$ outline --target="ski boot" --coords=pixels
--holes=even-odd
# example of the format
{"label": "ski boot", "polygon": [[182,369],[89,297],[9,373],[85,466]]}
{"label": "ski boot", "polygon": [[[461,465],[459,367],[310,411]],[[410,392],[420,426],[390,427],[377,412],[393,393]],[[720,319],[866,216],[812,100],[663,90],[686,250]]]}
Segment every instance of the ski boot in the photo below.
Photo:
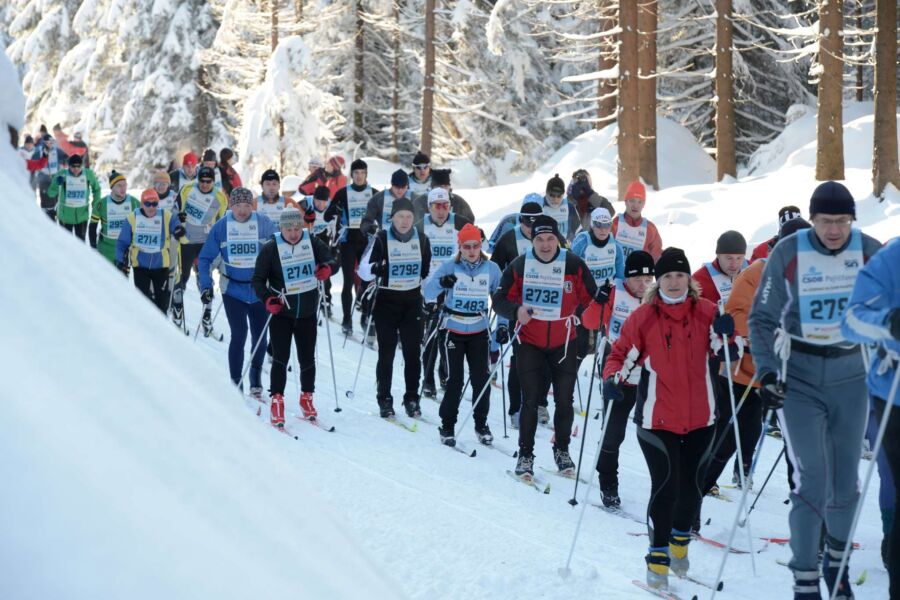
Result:
{"label": "ski boot", "polygon": [[493,436],[491,431],[487,424],[476,425],[475,428],[476,437],[479,442],[484,445],[489,446],[493,443]]}
{"label": "ski boot", "polygon": [[604,506],[608,508],[615,509],[620,507],[621,501],[618,492],[618,486],[614,483],[610,484],[610,483],[603,482],[601,477],[600,484],[601,500]]}
{"label": "ski boot", "polygon": [[393,408],[393,400],[392,396],[387,396],[385,397],[381,397],[377,399],[378,404],[379,408],[379,413],[382,418],[390,418],[396,415]]}
{"label": "ski boot", "polygon": [[548,408],[545,406],[538,406],[537,411],[538,424],[542,425],[548,425],[550,418]]}
{"label": "ski boot", "polygon": [[436,397],[436,392],[435,385],[434,381],[425,381],[423,385],[422,393],[423,397],[435,399]]}
{"label": "ski boot", "polygon": [[418,396],[413,394],[414,395],[406,395],[404,398],[403,404],[406,414],[411,418],[416,418],[421,417],[421,411]]}
{"label": "ski boot", "polygon": [[341,326],[341,333],[346,337],[352,336],[353,331],[352,322],[348,321],[344,321]]}
{"label": "ski boot", "polygon": [[273,426],[280,428],[284,428],[285,424],[284,411],[284,402],[282,394],[274,394],[271,396],[270,415],[270,421]]}
{"label": "ski boot", "polygon": [[172,321],[178,328],[182,329],[184,326],[184,312],[183,305],[172,305]]}
{"label": "ski boot", "polygon": [[569,450],[554,447],[553,452],[554,460],[561,475],[574,476],[575,470],[575,465],[572,460],[568,451]]}
{"label": "ski boot", "polygon": [[[750,466],[745,464],[744,471],[744,478],[747,483],[748,489],[752,491],[753,487],[752,483],[752,479],[749,474]],[[741,484],[739,471],[735,468],[733,472],[732,482],[737,489],[742,489]]]}
{"label": "ski boot", "polygon": [[691,540],[691,536],[690,532],[685,532],[673,529],[670,535],[669,545],[670,563],[670,568],[673,573],[678,576],[682,576],[686,575],[690,566],[688,555],[688,547]]}
{"label": "ski boot", "polygon": [[263,400],[263,388],[259,387],[250,387],[250,396],[257,400],[257,401],[262,402]]}
{"label": "ski boot", "polygon": [[440,426],[438,430],[440,441],[443,444],[452,447],[454,447],[456,443],[454,429],[453,427]]}
{"label": "ski boot", "polygon": [[314,420],[318,414],[313,403],[313,392],[302,392],[299,400],[299,404],[304,418],[310,420]]}
{"label": "ski boot", "polygon": [[837,592],[834,596],[836,600],[852,600],[854,596],[850,583],[849,576],[849,560],[839,582],[837,578],[839,567],[844,556],[845,542],[839,542],[828,536],[826,542],[826,547],[822,563],[822,572],[829,594],[829,598],[837,585]]}
{"label": "ski boot", "polygon": [[525,455],[527,454],[520,454],[515,468],[515,475],[522,479],[531,480],[534,475],[534,458],[533,454]]}
{"label": "ski boot", "polygon": [[211,312],[209,309],[204,310],[201,322],[204,337],[208,338],[213,335],[213,328]]}
{"label": "ski boot", "polygon": [[794,579],[794,583],[793,587],[794,593],[794,600],[821,600],[819,588],[819,572],[815,570],[810,571],[793,571]]}
{"label": "ski boot", "polygon": [[649,548],[649,552],[645,557],[647,567],[646,582],[649,587],[663,590],[668,589],[668,579],[670,560],[667,552],[668,548]]}
{"label": "ski boot", "polygon": [[716,497],[720,496],[720,490],[718,485],[714,484],[707,493],[706,495],[709,496]]}

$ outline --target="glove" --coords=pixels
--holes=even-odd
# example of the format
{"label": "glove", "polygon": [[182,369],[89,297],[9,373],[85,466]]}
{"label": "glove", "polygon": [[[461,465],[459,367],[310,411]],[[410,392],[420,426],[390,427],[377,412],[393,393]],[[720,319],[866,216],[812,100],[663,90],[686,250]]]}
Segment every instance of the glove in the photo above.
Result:
{"label": "glove", "polygon": [[429,302],[424,304],[424,311],[426,316],[431,316],[435,315],[438,311],[438,304],[434,302]]}
{"label": "glove", "polygon": [[712,323],[713,331],[718,335],[732,336],[735,331],[735,325],[734,320],[731,315],[724,313],[716,317]]}
{"label": "glove", "polygon": [[326,264],[321,264],[316,268],[315,272],[315,276],[318,281],[323,281],[329,278],[332,274],[332,270],[330,266]]}
{"label": "glove", "polygon": [[900,309],[893,309],[889,314],[888,318],[888,322],[891,334],[894,340],[900,341]]}
{"label": "glove", "polygon": [[47,157],[49,156],[50,152],[50,148],[45,145],[42,149],[42,156]]}
{"label": "glove", "polygon": [[173,230],[173,235],[175,239],[180,239],[186,235],[186,228],[182,225],[177,225]]}
{"label": "glove", "polygon": [[185,223],[187,219],[187,213],[182,211],[177,213],[178,219],[179,219],[181,223]]}
{"label": "glove", "polygon": [[118,269],[122,272],[127,276],[129,272],[129,266],[126,262],[122,261],[118,261],[117,263],[116,261],[116,268]]}
{"label": "glove", "polygon": [[457,281],[457,278],[455,274],[450,274],[444,276],[439,279],[439,282],[442,288],[447,289],[452,289]]}
{"label": "glove", "polygon": [[311,225],[315,223],[316,219],[316,215],[314,210],[307,210],[304,214],[304,221],[307,225]]}
{"label": "glove", "polygon": [[281,312],[283,308],[283,304],[280,297],[276,296],[270,296],[265,302],[265,307],[267,311],[273,315],[277,315]]}
{"label": "glove", "polygon": [[48,209],[46,212],[48,216],[51,220],[56,220],[57,215],[57,211],[54,209]]}
{"label": "glove", "polygon": [[211,288],[207,288],[202,291],[200,296],[202,304],[208,304],[212,303],[214,296],[214,290]]}
{"label": "glove", "polygon": [[497,329],[495,333],[495,338],[498,344],[505,345],[510,341],[510,336],[508,327],[504,325],[500,325]]}
{"label": "glove", "polygon": [[63,175],[59,175],[56,177],[56,181],[57,185],[63,185],[65,182],[65,178]]}
{"label": "glove", "polygon": [[603,397],[608,400],[616,402],[624,400],[624,395],[620,385],[616,381],[614,376],[610,376],[603,381],[602,387]]}
{"label": "glove", "polygon": [[782,408],[785,397],[786,389],[785,383],[779,382],[775,373],[768,372],[763,375],[760,380],[760,385],[759,396],[766,408],[774,410]]}
{"label": "glove", "polygon": [[597,303],[601,305],[605,305],[609,300],[611,292],[613,288],[608,278],[603,285],[599,286],[595,295],[594,298]]}
{"label": "glove", "polygon": [[[590,304],[581,314],[581,323],[586,329],[594,331],[600,329],[601,321],[602,303],[595,301]],[[608,300],[608,295],[606,299]]]}
{"label": "glove", "polygon": [[370,272],[376,277],[381,277],[385,271],[385,267],[384,263],[372,263],[370,266]]}

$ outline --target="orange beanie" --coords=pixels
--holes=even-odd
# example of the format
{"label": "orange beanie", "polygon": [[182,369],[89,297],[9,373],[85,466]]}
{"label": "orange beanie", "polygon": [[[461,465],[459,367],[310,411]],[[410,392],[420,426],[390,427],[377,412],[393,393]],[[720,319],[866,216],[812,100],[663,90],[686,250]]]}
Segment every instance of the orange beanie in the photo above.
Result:
{"label": "orange beanie", "polygon": [[458,233],[458,243],[461,245],[467,242],[478,241],[482,241],[482,234],[480,229],[468,222]]}
{"label": "orange beanie", "polygon": [[642,200],[646,200],[646,190],[644,185],[639,181],[632,181],[628,186],[624,198],[627,199],[632,198],[636,198]]}

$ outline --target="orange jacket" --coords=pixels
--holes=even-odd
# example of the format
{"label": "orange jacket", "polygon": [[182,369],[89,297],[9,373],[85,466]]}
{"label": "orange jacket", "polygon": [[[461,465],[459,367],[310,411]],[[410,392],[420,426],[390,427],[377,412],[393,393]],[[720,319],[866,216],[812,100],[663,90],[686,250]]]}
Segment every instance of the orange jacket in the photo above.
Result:
{"label": "orange jacket", "polygon": [[[657,228],[649,219],[646,219],[647,223],[647,233],[643,250],[647,252],[653,257],[654,261],[658,260],[662,250],[662,240]],[[642,223],[643,218],[635,220],[625,213],[622,214],[628,224],[636,227]],[[618,218],[613,218],[612,233],[614,237],[617,233]]]}
{"label": "orange jacket", "polygon": [[[755,366],[749,352],[749,331],[748,320],[755,293],[759,285],[766,260],[762,259],[754,262],[735,277],[731,294],[725,308],[735,321],[735,334],[744,337],[744,354],[738,366],[737,371],[733,373],[735,382],[745,386],[749,384],[755,373]],[[759,387],[758,382],[754,382],[754,387]]]}

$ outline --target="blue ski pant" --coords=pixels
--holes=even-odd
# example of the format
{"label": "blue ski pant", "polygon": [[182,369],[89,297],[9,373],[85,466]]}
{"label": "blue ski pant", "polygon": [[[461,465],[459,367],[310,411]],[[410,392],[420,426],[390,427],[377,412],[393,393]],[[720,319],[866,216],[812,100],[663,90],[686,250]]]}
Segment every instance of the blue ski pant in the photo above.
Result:
{"label": "blue ski pant", "polygon": [[230,376],[235,385],[240,381],[244,365],[244,356],[248,330],[248,324],[251,335],[251,349],[256,345],[261,335],[263,339],[251,360],[249,374],[250,388],[261,387],[261,372],[266,350],[266,336],[265,327],[268,315],[262,303],[258,301],[250,304],[230,296],[226,292],[223,296],[223,303],[231,333],[228,355]]}

